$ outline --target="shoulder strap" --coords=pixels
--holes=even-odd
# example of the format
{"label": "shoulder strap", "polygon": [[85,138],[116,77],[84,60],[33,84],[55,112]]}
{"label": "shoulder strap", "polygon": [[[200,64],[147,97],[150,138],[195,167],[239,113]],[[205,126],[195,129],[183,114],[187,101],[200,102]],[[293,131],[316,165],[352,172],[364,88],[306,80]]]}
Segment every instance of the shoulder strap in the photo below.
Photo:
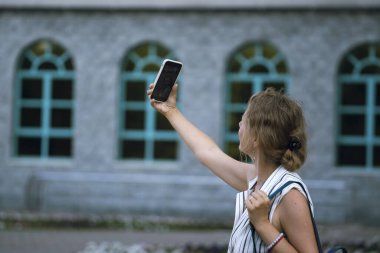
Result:
{"label": "shoulder strap", "polygon": [[269,197],[270,201],[271,200],[284,190],[286,187],[294,183],[299,184],[302,188],[307,197],[308,202],[309,201],[307,193],[304,188],[302,184],[300,182],[296,181],[288,181],[282,185],[276,190],[274,192],[270,193],[268,197]]}

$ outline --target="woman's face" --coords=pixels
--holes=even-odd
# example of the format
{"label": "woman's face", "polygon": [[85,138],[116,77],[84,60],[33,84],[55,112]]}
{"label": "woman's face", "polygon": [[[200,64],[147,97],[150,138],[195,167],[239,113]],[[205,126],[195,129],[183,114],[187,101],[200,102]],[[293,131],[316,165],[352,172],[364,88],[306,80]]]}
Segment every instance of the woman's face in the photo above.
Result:
{"label": "woman's face", "polygon": [[244,113],[240,122],[239,123],[239,129],[238,133],[239,139],[239,150],[245,154],[247,155],[251,155],[253,153],[254,145],[254,140],[250,129],[248,125],[248,121],[246,115],[246,113]]}
{"label": "woman's face", "polygon": [[239,129],[238,133],[239,139],[239,150],[242,152],[247,154],[245,148],[243,147],[247,146],[246,143],[247,140],[244,140],[247,138],[244,138],[246,129],[246,120],[245,113],[242,117],[241,121],[239,123]]}

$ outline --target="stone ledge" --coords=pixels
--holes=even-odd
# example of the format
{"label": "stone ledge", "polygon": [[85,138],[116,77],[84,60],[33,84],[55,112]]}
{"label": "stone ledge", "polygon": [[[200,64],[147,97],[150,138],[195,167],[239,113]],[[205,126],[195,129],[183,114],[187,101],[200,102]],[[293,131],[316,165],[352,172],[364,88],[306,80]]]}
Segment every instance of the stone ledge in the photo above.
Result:
{"label": "stone ledge", "polygon": [[196,217],[200,215],[226,217],[233,215],[234,201],[234,191],[229,188],[215,177],[209,176],[181,175],[139,174],[88,172],[45,172],[37,172],[30,178],[27,191],[27,201],[29,210],[40,212],[68,212],[106,214],[151,215],[171,215],[181,217]]}
{"label": "stone ledge", "polygon": [[[104,172],[61,172],[43,171],[35,174],[30,179],[27,191],[27,201],[29,210],[40,212],[72,212],[76,213],[146,215],[156,215],[163,216],[168,215],[182,217],[197,217],[201,215],[209,217],[232,218],[234,208],[235,192],[214,176],[151,174],[108,173]],[[315,208],[317,221],[325,223],[341,223],[346,221],[347,213],[347,201],[350,195],[347,191],[345,182],[338,180],[305,180],[313,200]]]}

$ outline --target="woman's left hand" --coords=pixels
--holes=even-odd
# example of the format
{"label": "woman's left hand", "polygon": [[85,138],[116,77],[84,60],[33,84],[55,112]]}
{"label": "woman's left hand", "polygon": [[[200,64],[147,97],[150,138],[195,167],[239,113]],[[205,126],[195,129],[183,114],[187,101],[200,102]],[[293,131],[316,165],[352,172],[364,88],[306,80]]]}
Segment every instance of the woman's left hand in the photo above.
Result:
{"label": "woman's left hand", "polygon": [[253,224],[255,228],[259,228],[258,227],[269,223],[269,219],[268,216],[270,204],[271,202],[268,197],[266,193],[260,190],[256,190],[250,194],[245,202],[248,212],[251,223]]}

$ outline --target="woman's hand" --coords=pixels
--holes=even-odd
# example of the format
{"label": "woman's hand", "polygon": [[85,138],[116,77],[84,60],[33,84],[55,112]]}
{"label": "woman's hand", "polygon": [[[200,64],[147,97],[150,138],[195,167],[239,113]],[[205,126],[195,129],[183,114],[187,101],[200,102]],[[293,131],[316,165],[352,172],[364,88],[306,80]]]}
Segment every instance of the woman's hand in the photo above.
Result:
{"label": "woman's hand", "polygon": [[260,190],[256,190],[250,194],[245,202],[248,212],[250,221],[254,226],[257,229],[261,226],[270,224],[269,223],[269,219],[268,217],[269,209],[271,202],[268,197],[266,193]]}
{"label": "woman's hand", "polygon": [[[171,92],[167,101],[163,102],[159,101],[157,101],[154,99],[150,99],[150,104],[151,104],[153,108],[154,108],[165,116],[169,113],[174,110],[176,110],[176,98],[177,94],[178,84],[176,83],[173,87]],[[154,85],[152,84],[150,84],[147,93],[148,96],[150,97],[153,91],[154,87]]]}

